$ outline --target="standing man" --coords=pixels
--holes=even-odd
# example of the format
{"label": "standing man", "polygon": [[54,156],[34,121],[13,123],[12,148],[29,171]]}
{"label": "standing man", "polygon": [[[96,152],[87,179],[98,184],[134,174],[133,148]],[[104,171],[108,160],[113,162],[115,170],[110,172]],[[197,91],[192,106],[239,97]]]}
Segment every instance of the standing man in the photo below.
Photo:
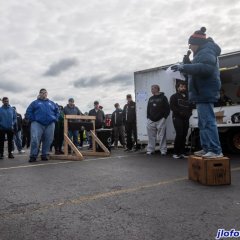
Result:
{"label": "standing man", "polygon": [[[69,98],[68,103],[63,109],[64,116],[65,115],[83,115],[82,113],[76,105],[75,107],[74,100],[73,98]],[[70,139],[73,139],[73,142],[76,147],[78,147],[79,146],[78,141],[78,136],[79,130],[68,130],[68,134]],[[75,122],[79,120],[70,119],[69,122]]]}
{"label": "standing man", "polygon": [[[95,124],[95,129],[99,129],[103,127],[104,125],[105,119],[105,115],[102,109],[100,108],[99,103],[98,101],[94,101],[94,108],[89,111],[88,115],[90,116],[94,116],[96,117]],[[93,137],[89,136],[89,149],[93,148],[92,147],[92,138]]]}
{"label": "standing man", "polygon": [[161,155],[164,156],[167,154],[166,132],[166,120],[170,112],[170,109],[167,97],[165,96],[163,92],[160,92],[160,88],[159,85],[152,85],[151,87],[151,91],[153,95],[153,96],[149,98],[147,108],[147,125],[148,143],[147,150],[146,154],[150,155],[155,152],[155,147],[157,138],[159,138],[159,143]]}
{"label": "standing man", "polygon": [[220,55],[221,51],[220,47],[214,42],[212,38],[206,38],[206,28],[203,27],[199,30],[194,32],[190,37],[188,41],[190,50],[193,52],[194,56],[191,64],[181,64],[172,66],[172,71],[179,71],[189,75],[188,81],[189,99],[191,102],[196,103],[196,106],[198,114],[198,124],[200,132],[200,139],[202,150],[194,153],[196,155],[210,158],[223,157],[222,150],[220,143],[215,115],[213,110],[214,104],[219,98],[219,92],[221,87],[218,56]]}
{"label": "standing man", "polygon": [[94,101],[94,108],[90,110],[88,115],[91,116],[96,116],[95,127],[97,129],[99,129],[103,127],[104,126],[105,116],[104,111],[103,113],[102,107],[101,109],[98,101]]}
{"label": "standing man", "polygon": [[178,81],[176,85],[176,88],[177,92],[170,97],[170,107],[172,111],[172,117],[173,123],[176,133],[174,144],[174,151],[173,158],[178,158],[176,159],[182,158],[186,156],[185,148],[186,138],[188,132],[189,124],[189,119],[192,113],[192,110],[188,101],[187,90],[186,82],[182,81]]}
{"label": "standing man", "polygon": [[40,89],[38,99],[32,102],[27,109],[26,112],[27,119],[31,122],[31,144],[30,157],[29,162],[36,162],[39,151],[40,145],[42,142],[42,150],[41,161],[48,161],[48,155],[54,136],[55,123],[58,119],[59,114],[58,110],[58,106],[53,102],[47,98],[48,93],[46,89]]}
{"label": "standing man", "polygon": [[125,133],[124,135],[125,129],[124,131],[123,115],[123,111],[120,107],[119,103],[115,103],[114,106],[116,110],[112,113],[111,119],[111,123],[113,127],[114,135],[114,146],[116,150],[118,146],[118,141],[119,139],[122,144],[124,149],[125,147],[126,149],[125,137]]}
{"label": "standing man", "polygon": [[14,141],[16,146],[19,153],[25,153],[25,151],[21,148],[23,148],[22,145],[22,118],[21,114],[18,113],[16,107],[13,106],[14,111],[15,110],[17,118],[17,130],[14,134]]}
{"label": "standing man", "polygon": [[136,104],[132,99],[132,98],[131,94],[127,94],[126,97],[127,101],[127,105],[126,103],[123,110],[123,115],[125,124],[125,128],[127,136],[127,149],[124,151],[131,151],[134,145],[133,141],[132,140],[132,135],[134,139],[134,141],[136,144],[136,152],[138,149],[137,141],[137,137],[136,118]]}
{"label": "standing man", "polygon": [[3,97],[2,102],[3,104],[1,108],[0,106],[0,159],[3,159],[4,157],[3,152],[4,154],[4,147],[5,135],[7,135],[8,145],[8,158],[14,158],[13,154],[11,153],[13,148],[13,135],[15,130],[16,132],[16,129],[14,129],[14,126],[16,126],[16,113],[14,109],[9,105],[9,100],[7,97]]}

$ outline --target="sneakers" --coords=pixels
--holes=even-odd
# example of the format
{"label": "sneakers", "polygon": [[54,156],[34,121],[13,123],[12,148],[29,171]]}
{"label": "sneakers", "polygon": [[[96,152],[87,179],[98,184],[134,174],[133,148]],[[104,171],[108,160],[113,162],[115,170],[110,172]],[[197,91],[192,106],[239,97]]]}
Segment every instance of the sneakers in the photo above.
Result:
{"label": "sneakers", "polygon": [[183,156],[179,154],[173,154],[173,158],[178,159],[184,158],[183,157]]}
{"label": "sneakers", "polygon": [[207,158],[216,158],[223,157],[223,154],[221,153],[217,154],[212,152],[209,152],[203,155],[202,156],[202,157]]}
{"label": "sneakers", "polygon": [[14,157],[12,153],[9,153],[8,158],[9,158],[13,159]]}
{"label": "sneakers", "polygon": [[198,156],[202,156],[207,153],[203,150],[198,151],[194,152],[194,155]]}
{"label": "sneakers", "polygon": [[163,153],[165,152],[161,153],[161,156],[166,156],[167,154],[168,153]]}
{"label": "sneakers", "polygon": [[1,160],[2,158],[3,160],[4,156],[1,152],[0,157]]}
{"label": "sneakers", "polygon": [[154,153],[150,151],[147,151],[146,154],[148,155],[152,155]]}
{"label": "sneakers", "polygon": [[24,150],[20,150],[19,153],[19,154],[24,153],[26,152]]}

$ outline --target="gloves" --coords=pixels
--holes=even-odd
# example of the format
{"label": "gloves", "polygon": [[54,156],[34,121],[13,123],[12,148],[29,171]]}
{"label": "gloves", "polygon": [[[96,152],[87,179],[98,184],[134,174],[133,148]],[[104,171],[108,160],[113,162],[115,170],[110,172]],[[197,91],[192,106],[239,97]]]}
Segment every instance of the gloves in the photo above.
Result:
{"label": "gloves", "polygon": [[182,72],[184,68],[182,64],[178,64],[180,65],[175,65],[171,66],[171,71],[172,69],[175,73],[177,71]]}

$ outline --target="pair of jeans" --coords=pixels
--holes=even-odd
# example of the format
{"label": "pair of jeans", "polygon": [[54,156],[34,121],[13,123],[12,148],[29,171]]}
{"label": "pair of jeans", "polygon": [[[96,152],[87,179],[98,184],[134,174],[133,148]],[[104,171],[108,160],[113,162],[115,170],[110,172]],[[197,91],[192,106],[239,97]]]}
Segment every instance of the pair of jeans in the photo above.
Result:
{"label": "pair of jeans", "polygon": [[22,150],[22,132],[21,131],[17,131],[14,135],[13,139],[14,139],[15,144],[19,152]]}
{"label": "pair of jeans", "polygon": [[214,111],[213,112],[214,107],[213,103],[197,103],[196,106],[198,114],[198,125],[200,133],[200,140],[202,148],[205,152],[212,152],[216,154],[218,154],[222,153],[221,145],[220,144],[219,137],[216,120],[215,116]]}
{"label": "pair of jeans", "polygon": [[69,138],[72,139],[75,146],[79,146],[78,137],[79,131],[77,130],[69,130],[68,133]]}
{"label": "pair of jeans", "polygon": [[47,156],[49,152],[51,144],[52,144],[54,136],[55,123],[53,122],[50,124],[46,126],[35,121],[31,123],[31,142],[30,157],[36,158],[38,155],[41,142],[42,144],[42,156]]}

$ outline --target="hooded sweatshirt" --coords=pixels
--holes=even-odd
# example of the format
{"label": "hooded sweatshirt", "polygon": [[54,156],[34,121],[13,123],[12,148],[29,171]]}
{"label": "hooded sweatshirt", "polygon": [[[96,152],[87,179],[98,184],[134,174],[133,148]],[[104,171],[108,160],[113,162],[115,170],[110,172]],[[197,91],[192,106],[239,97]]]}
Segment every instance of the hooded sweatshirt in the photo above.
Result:
{"label": "hooded sweatshirt", "polygon": [[162,91],[158,95],[154,95],[151,97],[149,99],[147,107],[147,118],[154,122],[156,122],[163,118],[167,118],[170,112],[170,107],[167,98]]}

